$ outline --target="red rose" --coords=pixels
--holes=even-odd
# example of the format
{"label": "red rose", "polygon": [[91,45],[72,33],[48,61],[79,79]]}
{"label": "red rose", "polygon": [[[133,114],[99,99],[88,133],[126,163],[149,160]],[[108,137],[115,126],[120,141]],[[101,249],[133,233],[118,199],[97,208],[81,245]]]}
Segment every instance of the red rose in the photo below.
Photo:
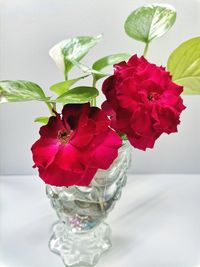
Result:
{"label": "red rose", "polygon": [[69,186],[73,185],[84,186],[88,186],[98,169],[108,169],[111,164],[118,154],[118,149],[121,144],[121,138],[109,127],[110,121],[102,110],[96,107],[92,107],[88,104],[68,104],[70,105],[65,105],[62,111],[62,117],[60,114],[50,117],[48,124],[40,128],[40,139],[34,143],[32,147],[33,159],[35,163],[35,167],[38,167],[40,177],[48,184],[58,186]]}
{"label": "red rose", "polygon": [[180,122],[179,118],[182,111],[185,107],[180,96],[183,88],[173,83],[170,74],[163,67],[159,67],[154,64],[149,63],[144,57],[138,58],[136,54],[130,58],[128,62],[122,62],[114,66],[114,75],[106,79],[103,84],[103,91],[107,100],[103,103],[102,107],[112,119],[112,127],[118,132],[126,134],[131,144],[135,147],[144,150],[148,147],[153,148],[156,139],[163,133],[169,134],[173,132],[177,132],[177,126]]}

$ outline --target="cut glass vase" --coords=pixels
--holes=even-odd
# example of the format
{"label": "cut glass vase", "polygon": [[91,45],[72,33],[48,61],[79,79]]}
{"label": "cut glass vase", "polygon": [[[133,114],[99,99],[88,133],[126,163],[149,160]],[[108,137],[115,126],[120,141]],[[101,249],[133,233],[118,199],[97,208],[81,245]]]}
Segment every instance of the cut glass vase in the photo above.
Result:
{"label": "cut glass vase", "polygon": [[59,221],[53,225],[53,235],[50,240],[49,245],[51,251],[60,255],[66,267],[67,266],[94,266],[98,261],[102,254],[108,250],[111,246],[110,236],[111,232],[110,227],[104,222],[108,214],[113,208],[116,202],[121,196],[122,189],[126,183],[126,173],[131,159],[130,146],[128,141],[121,146],[117,159],[112,164],[108,170],[98,170],[89,187],[77,186],[65,187],[47,186],[46,189],[47,195],[50,199],[53,207],[58,215]]}

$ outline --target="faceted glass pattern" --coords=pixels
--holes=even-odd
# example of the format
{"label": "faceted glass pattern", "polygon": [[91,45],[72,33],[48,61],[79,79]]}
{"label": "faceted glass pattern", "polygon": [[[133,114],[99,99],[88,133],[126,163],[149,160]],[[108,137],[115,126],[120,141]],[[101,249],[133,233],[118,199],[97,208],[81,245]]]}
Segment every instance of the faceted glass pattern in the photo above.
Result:
{"label": "faceted glass pattern", "polygon": [[126,172],[129,166],[131,158],[130,146],[128,142],[124,142],[119,151],[118,157],[112,164],[108,170],[98,170],[89,187],[77,186],[65,187],[47,186],[46,189],[47,195],[50,199],[52,205],[58,216],[59,220],[53,227],[53,231],[54,233],[50,240],[49,246],[52,251],[58,254],[62,257],[63,261],[66,266],[93,266],[96,264],[103,252],[109,249],[111,245],[110,236],[110,228],[104,221],[108,214],[113,208],[117,200],[120,198],[122,189],[126,182]]}

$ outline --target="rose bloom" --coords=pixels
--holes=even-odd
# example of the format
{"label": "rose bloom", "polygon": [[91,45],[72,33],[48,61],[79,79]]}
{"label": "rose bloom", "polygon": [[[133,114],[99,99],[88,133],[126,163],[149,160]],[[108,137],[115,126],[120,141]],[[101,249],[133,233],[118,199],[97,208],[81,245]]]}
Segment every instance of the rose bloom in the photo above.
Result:
{"label": "rose bloom", "polygon": [[179,118],[182,111],[185,107],[180,96],[183,90],[182,87],[172,82],[171,76],[163,67],[159,67],[154,64],[149,63],[144,57],[138,58],[136,54],[130,58],[128,62],[124,62],[114,65],[114,74],[106,79],[103,84],[103,92],[106,97],[106,101],[102,104],[102,109],[106,111],[111,118],[112,122],[112,127],[118,132],[122,134],[126,134],[129,141],[134,147],[142,150],[146,150],[146,148],[153,148],[156,139],[163,133],[169,134],[173,132],[177,132],[177,126],[180,122]]}
{"label": "rose bloom", "polygon": [[56,186],[70,186],[74,185],[83,186],[88,186],[98,169],[108,169],[111,164],[118,155],[118,149],[121,145],[121,138],[109,127],[110,121],[104,111],[96,107],[90,107],[89,103],[85,104],[71,104],[65,105],[62,111],[62,116],[58,114],[49,118],[48,124],[40,128],[40,139],[34,143],[31,149],[33,154],[34,167],[38,167],[40,177],[48,184]]}

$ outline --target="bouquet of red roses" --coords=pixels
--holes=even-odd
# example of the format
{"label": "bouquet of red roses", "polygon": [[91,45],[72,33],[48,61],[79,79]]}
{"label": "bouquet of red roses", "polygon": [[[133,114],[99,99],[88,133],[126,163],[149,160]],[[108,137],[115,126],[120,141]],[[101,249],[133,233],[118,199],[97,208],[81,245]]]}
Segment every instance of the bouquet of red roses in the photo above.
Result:
{"label": "bouquet of red roses", "polygon": [[[34,167],[38,168],[39,176],[48,184],[58,186],[88,186],[98,169],[107,169],[118,156],[118,151],[124,140],[128,140],[133,147],[143,150],[154,147],[155,141],[164,133],[168,134],[177,132],[177,127],[180,122],[180,114],[185,108],[183,101],[180,96],[182,92],[189,94],[198,94],[200,87],[200,48],[200,37],[191,39],[180,45],[169,57],[167,64],[167,68],[150,63],[146,58],[148,48],[151,42],[166,33],[173,25],[176,19],[176,12],[172,6],[152,4],[140,8],[132,12],[125,22],[125,31],[131,38],[145,43],[145,48],[142,56],[132,55],[125,53],[113,54],[99,59],[90,67],[83,64],[82,60],[94,46],[101,41],[102,35],[96,37],[84,36],[64,40],[53,47],[50,51],[50,55],[64,75],[64,80],[51,86],[50,90],[55,96],[46,96],[41,87],[32,82],[19,80],[13,81],[0,81],[0,90],[1,102],[20,101],[43,101],[49,109],[50,116],[40,117],[35,120],[44,124],[39,131],[40,137],[33,145],[31,149],[33,155]],[[102,89],[106,99],[100,107],[96,107],[96,99],[99,94],[97,87],[97,82],[104,78]],[[79,77],[69,78],[70,71],[75,67],[83,73]],[[87,77],[91,77],[92,86],[83,85],[75,86],[77,82],[81,82]],[[112,75],[107,74],[103,69],[113,64],[114,71]],[[61,109],[59,104],[64,105]]]}

